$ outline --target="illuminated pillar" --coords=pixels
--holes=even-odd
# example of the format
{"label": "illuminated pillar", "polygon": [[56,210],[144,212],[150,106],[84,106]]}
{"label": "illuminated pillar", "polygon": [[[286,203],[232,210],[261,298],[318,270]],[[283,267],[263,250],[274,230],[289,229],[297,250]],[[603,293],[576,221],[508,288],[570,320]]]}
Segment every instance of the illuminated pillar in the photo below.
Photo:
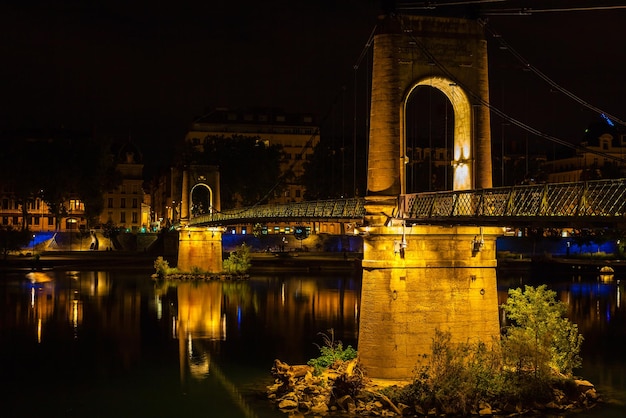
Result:
{"label": "illuminated pillar", "polygon": [[180,210],[180,219],[181,223],[186,223],[190,220],[189,211],[190,187],[189,180],[189,171],[186,166],[183,171],[182,178],[182,192]]}
{"label": "illuminated pillar", "polygon": [[[436,330],[451,333],[451,343],[481,342],[489,343],[500,334],[496,276],[495,241],[502,228],[483,228],[473,227],[445,227],[421,226],[412,228],[392,227],[372,228],[364,239],[364,254],[358,349],[359,359],[371,378],[411,379],[424,354],[430,354],[432,342]],[[479,249],[476,242],[483,242]]]}
{"label": "illuminated pillar", "polygon": [[190,272],[193,268],[197,268],[201,271],[213,273],[220,273],[223,271],[222,248],[222,232],[218,229],[211,229],[196,227],[187,227],[179,230],[179,244],[177,268],[183,272]]}

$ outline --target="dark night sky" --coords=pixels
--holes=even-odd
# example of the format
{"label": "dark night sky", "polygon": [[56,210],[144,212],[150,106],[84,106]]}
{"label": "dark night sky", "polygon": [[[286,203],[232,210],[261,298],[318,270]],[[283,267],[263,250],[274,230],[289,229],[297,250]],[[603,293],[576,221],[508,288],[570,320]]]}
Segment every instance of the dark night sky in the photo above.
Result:
{"label": "dark night sky", "polygon": [[[10,1],[0,4],[1,99],[0,104],[0,129],[64,127],[68,129],[88,129],[123,136],[130,136],[143,147],[146,157],[168,153],[174,143],[181,140],[190,122],[209,107],[275,106],[289,111],[327,114],[343,85],[353,88],[354,66],[375,24],[381,8],[379,0],[355,0],[185,1],[162,3],[142,0],[46,1]],[[518,52],[547,75],[588,102],[624,120],[626,116],[626,86],[623,80],[626,57],[626,10],[610,10],[489,17],[489,24]],[[491,102],[504,111],[534,127],[564,139],[575,140],[594,115],[556,92],[521,70],[510,54],[495,47],[490,57]],[[551,4],[571,6],[572,1],[523,1],[528,6]]]}

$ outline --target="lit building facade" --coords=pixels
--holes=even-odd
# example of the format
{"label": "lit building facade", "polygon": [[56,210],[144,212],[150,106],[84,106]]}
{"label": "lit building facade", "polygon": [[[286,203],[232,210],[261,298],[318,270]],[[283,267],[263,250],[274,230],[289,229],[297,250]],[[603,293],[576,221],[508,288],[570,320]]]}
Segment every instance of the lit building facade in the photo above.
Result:
{"label": "lit building facade", "polygon": [[108,224],[128,232],[142,232],[143,228],[149,228],[150,212],[150,198],[146,199],[143,188],[143,170],[144,166],[142,156],[139,150],[135,145],[128,141],[113,152],[116,164],[116,170],[121,174],[121,182],[116,189],[104,194],[104,208],[99,217],[99,223],[103,225]]}
{"label": "lit building facade", "polygon": [[546,162],[541,166],[547,174],[546,180],[550,183],[573,182],[605,178],[623,177],[626,173],[626,164],[623,162],[626,156],[626,135],[604,133],[595,138],[590,139],[580,144],[591,151],[579,151],[573,156]]}
{"label": "lit building facade", "polygon": [[208,136],[222,136],[227,137],[235,135],[240,136],[257,137],[268,145],[280,145],[284,153],[284,157],[280,164],[281,174],[289,170],[294,174],[293,179],[286,184],[282,193],[269,198],[269,204],[280,204],[303,201],[305,188],[298,179],[304,174],[304,163],[313,153],[314,148],[319,141],[319,128],[316,124],[315,118],[312,114],[292,113],[287,113],[279,109],[267,108],[239,109],[216,108],[194,122],[186,136],[185,141],[198,146]]}
{"label": "lit building facade", "polygon": [[85,207],[83,202],[78,199],[69,199],[66,203],[67,214],[61,218],[57,225],[57,218],[50,212],[48,206],[41,196],[34,197],[26,203],[27,207],[27,218],[25,222],[20,201],[16,199],[12,189],[8,187],[3,187],[1,191],[0,200],[0,224],[4,227],[9,227],[15,229],[21,229],[24,224],[30,231],[37,232],[72,231],[86,229]]}

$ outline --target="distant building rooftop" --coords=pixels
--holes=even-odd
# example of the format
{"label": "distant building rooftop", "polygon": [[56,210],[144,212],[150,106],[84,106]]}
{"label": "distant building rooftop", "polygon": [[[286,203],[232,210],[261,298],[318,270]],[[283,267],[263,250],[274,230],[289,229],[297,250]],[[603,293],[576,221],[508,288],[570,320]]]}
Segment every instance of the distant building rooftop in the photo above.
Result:
{"label": "distant building rooftop", "polygon": [[[206,114],[196,119],[191,126],[191,130],[202,131],[207,130],[209,124],[212,126],[211,131],[219,130],[228,131],[232,131],[234,126],[253,126],[258,128],[276,126],[295,126],[302,127],[304,126],[313,127],[317,126],[317,117],[310,113],[289,113],[277,108],[245,108],[239,109],[215,108]],[[221,126],[231,128],[225,129],[216,128]]]}

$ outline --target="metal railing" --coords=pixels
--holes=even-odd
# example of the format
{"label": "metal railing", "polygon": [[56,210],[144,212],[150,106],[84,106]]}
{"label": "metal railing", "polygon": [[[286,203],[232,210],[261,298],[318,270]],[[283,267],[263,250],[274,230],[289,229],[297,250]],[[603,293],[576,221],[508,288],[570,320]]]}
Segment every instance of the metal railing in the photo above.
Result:
{"label": "metal railing", "polygon": [[[434,192],[400,195],[398,199],[398,208],[396,218],[411,224],[460,224],[514,226],[518,225],[537,226],[593,226],[626,223],[626,179],[529,185],[458,191]],[[343,221],[347,222],[362,220],[365,215],[365,198],[352,198],[335,200],[309,201],[279,205],[261,205],[248,208],[234,209],[197,216],[191,219],[190,225],[224,225],[242,223],[293,221]]]}
{"label": "metal railing", "polygon": [[346,199],[298,202],[281,205],[260,205],[248,208],[233,209],[196,216],[190,220],[190,225],[223,225],[239,223],[249,223],[279,221],[350,221],[363,218],[365,214],[364,199],[356,198]]}
{"label": "metal railing", "polygon": [[409,222],[418,223],[461,223],[510,225],[515,224],[547,224],[568,223],[573,225],[580,224],[600,224],[607,223],[626,222],[626,179],[616,179],[569,183],[538,184],[475,190],[410,194],[400,196],[399,205],[399,217]]}

